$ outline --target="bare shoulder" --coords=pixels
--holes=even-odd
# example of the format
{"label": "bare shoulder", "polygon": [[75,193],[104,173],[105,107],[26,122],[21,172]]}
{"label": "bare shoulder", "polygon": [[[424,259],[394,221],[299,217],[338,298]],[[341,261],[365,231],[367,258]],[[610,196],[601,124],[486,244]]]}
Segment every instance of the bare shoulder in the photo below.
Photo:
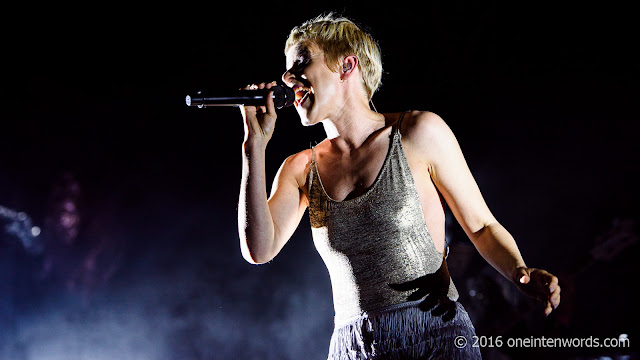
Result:
{"label": "bare shoulder", "polygon": [[309,169],[312,159],[312,149],[305,149],[286,158],[283,163],[280,170],[281,176],[284,175],[295,180],[299,188],[303,188],[306,184],[306,180],[308,177]]}
{"label": "bare shoulder", "polygon": [[290,166],[296,168],[304,168],[307,164],[311,163],[312,157],[312,149],[305,149],[286,158],[284,162],[287,166]]}
{"label": "bare shoulder", "polygon": [[432,112],[426,111],[411,111],[403,118],[401,126],[401,133],[403,138],[403,142],[412,147],[416,147],[423,151],[432,150],[443,147],[446,147],[456,143],[455,136],[445,121],[438,115]]}

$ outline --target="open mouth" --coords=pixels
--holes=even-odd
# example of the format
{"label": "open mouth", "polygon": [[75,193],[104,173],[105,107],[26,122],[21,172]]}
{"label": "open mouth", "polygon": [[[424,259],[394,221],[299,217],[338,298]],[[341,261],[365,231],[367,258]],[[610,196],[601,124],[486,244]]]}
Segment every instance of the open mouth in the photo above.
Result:
{"label": "open mouth", "polygon": [[295,105],[297,106],[301,106],[308,98],[311,92],[309,88],[304,86],[300,86],[294,89],[295,93]]}

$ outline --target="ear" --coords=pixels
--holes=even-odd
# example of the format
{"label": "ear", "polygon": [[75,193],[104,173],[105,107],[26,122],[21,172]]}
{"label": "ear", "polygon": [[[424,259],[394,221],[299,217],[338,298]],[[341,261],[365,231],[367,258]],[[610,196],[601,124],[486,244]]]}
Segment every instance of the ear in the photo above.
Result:
{"label": "ear", "polygon": [[349,77],[353,76],[352,75],[358,67],[359,61],[356,55],[350,55],[346,57],[345,57],[342,64],[341,73],[341,79],[346,81]]}

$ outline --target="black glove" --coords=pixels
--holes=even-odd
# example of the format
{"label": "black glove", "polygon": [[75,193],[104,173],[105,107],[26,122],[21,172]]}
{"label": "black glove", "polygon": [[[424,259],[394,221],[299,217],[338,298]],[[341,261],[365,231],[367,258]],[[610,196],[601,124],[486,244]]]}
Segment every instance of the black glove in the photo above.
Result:
{"label": "black glove", "polygon": [[450,284],[450,276],[444,256],[439,269],[435,272],[401,284],[388,284],[391,288],[397,291],[405,291],[416,290],[408,296],[407,301],[414,301],[425,297],[423,301],[419,304],[419,308],[423,311],[430,311],[433,316],[441,316],[444,322],[448,322],[456,316],[456,304],[447,297]]}

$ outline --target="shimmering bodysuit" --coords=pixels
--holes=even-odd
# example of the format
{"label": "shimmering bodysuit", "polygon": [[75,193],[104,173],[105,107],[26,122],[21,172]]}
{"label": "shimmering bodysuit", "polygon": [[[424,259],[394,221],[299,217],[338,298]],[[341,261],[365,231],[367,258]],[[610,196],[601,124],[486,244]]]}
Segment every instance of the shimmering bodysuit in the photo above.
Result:
{"label": "shimmering bodysuit", "polygon": [[[391,132],[389,149],[382,168],[373,184],[366,193],[356,198],[337,202],[330,198],[323,187],[317,168],[314,152],[309,174],[309,212],[314,243],[329,271],[332,285],[336,327],[365,312],[407,302],[407,293],[394,290],[388,285],[408,282],[439,270],[444,255],[437,251],[426,225],[421,204],[410,169],[401,144],[399,125],[395,125]],[[452,300],[457,300],[459,294],[451,281],[447,296]]]}

